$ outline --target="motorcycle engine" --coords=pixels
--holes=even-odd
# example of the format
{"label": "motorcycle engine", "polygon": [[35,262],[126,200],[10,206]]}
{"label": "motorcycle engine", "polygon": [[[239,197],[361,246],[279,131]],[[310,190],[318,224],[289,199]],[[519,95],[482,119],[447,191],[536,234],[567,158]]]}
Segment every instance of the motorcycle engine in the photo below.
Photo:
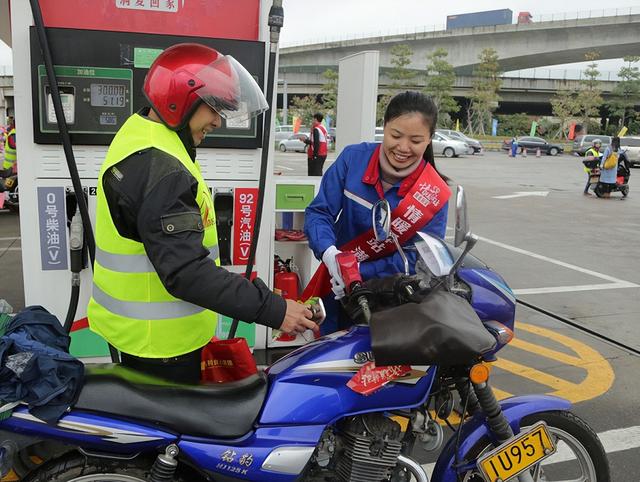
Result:
{"label": "motorcycle engine", "polygon": [[338,426],[335,466],[335,473],[339,482],[369,482],[387,480],[396,464],[402,447],[401,440],[403,436],[400,425],[396,422],[380,414],[367,414],[346,419]]}

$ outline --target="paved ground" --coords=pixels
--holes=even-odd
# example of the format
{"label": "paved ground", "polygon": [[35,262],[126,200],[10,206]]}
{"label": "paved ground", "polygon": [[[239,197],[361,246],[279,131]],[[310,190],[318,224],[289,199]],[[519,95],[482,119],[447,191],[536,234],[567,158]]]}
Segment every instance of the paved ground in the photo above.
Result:
{"label": "paved ground", "polygon": [[[585,177],[578,159],[570,156],[511,158],[502,153],[488,153],[482,156],[437,160],[438,168],[455,182],[464,186],[468,196],[471,229],[482,238],[473,252],[504,276],[519,298],[571,319],[580,324],[640,350],[640,260],[634,249],[640,245],[640,182],[635,186],[635,177],[640,178],[640,170],[632,170],[630,195],[625,201],[582,196]],[[604,441],[612,467],[612,482],[635,482],[640,471],[640,413],[638,406],[640,387],[637,383],[640,358],[528,308],[519,307],[516,340],[503,351],[492,376],[492,384],[501,398],[510,394],[549,393],[567,397],[575,403],[575,412],[588,421]],[[0,298],[6,298],[18,310],[23,304],[18,216],[0,211]],[[283,175],[306,175],[306,159],[304,153],[276,153],[275,170]],[[431,463],[430,455],[417,451],[420,462]]]}
{"label": "paved ground", "polygon": [[[634,250],[640,243],[640,180],[640,169],[632,171],[630,196],[623,201],[618,197],[608,200],[581,195],[586,179],[579,159],[573,156],[510,158],[505,154],[494,152],[485,155],[451,159],[437,158],[438,169],[466,189],[471,229],[482,238],[473,253],[502,274],[520,298],[640,350],[640,258]],[[500,396],[511,394],[548,393],[567,397],[575,403],[574,411],[589,423],[604,441],[612,468],[612,482],[635,482],[640,471],[640,413],[638,403],[640,388],[636,382],[640,358],[532,310],[520,306],[515,341],[503,351],[492,376],[492,384]],[[306,168],[304,154],[278,153],[275,164],[282,175],[304,175]],[[554,467],[563,479],[568,478],[566,463]],[[416,451],[422,463],[431,462],[430,455]]]}

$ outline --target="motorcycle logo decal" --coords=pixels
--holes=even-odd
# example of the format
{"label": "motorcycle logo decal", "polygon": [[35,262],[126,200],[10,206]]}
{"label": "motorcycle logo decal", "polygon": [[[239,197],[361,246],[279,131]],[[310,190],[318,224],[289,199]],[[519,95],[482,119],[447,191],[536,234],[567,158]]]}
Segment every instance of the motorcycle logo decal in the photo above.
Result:
{"label": "motorcycle logo decal", "polygon": [[[131,431],[114,429],[111,428],[71,421],[61,420],[55,426],[64,431],[87,434],[103,438],[111,442],[123,444],[137,443],[163,439],[160,437],[149,436],[145,434]],[[23,420],[40,423],[47,423],[27,413],[21,412],[15,412],[12,416]]]}
{"label": "motorcycle logo decal", "polygon": [[359,352],[354,355],[354,362],[358,364],[363,364],[370,361],[374,361],[373,354],[370,350],[365,352]]}
{"label": "motorcycle logo decal", "polygon": [[[238,454],[235,450],[227,449],[220,456],[222,461],[216,465],[216,469],[241,475],[248,475],[248,469],[252,464],[254,460],[253,454],[249,453],[244,453],[237,459]],[[240,465],[240,466],[233,465],[236,463]]]}

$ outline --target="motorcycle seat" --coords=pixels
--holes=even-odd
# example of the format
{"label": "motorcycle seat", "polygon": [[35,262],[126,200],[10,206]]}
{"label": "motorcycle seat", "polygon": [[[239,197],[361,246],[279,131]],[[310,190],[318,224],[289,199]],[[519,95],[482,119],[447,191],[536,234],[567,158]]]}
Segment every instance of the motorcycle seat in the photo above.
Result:
{"label": "motorcycle seat", "polygon": [[196,385],[181,385],[170,382],[115,364],[97,364],[86,367],[84,384],[74,408],[79,410],[95,412],[141,421],[182,434],[211,438],[238,438],[249,432],[260,411],[267,393],[267,379],[265,374],[261,372],[239,381],[220,384]]}

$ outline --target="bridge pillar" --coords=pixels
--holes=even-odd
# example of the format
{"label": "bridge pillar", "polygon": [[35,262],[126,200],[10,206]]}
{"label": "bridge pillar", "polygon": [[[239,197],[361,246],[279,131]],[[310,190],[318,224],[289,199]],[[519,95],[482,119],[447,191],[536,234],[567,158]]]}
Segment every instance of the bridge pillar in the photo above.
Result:
{"label": "bridge pillar", "polygon": [[379,51],[365,51],[345,57],[339,60],[339,70],[337,110],[336,152],[340,152],[347,145],[367,141],[373,141],[375,133],[377,95],[378,87]]}

